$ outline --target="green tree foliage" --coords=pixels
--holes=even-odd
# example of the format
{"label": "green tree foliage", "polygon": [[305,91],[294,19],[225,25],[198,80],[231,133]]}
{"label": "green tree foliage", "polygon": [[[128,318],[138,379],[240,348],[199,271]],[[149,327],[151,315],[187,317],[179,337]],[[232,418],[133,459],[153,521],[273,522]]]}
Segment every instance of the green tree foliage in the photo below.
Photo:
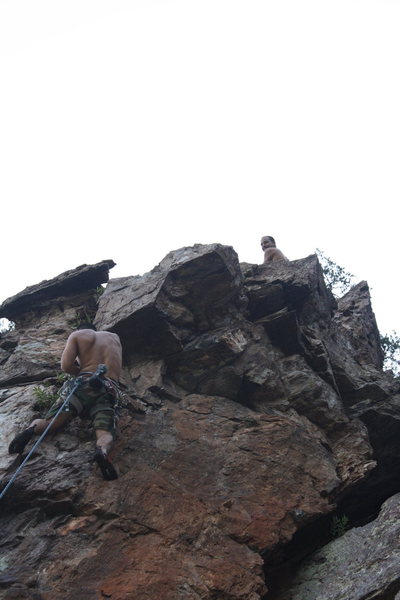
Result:
{"label": "green tree foliage", "polygon": [[339,297],[346,293],[350,289],[352,281],[354,277],[351,273],[347,272],[344,268],[338,265],[330,258],[324,255],[323,251],[316,249],[317,256],[321,265],[327,287],[330,289],[335,297]]}
{"label": "green tree foliage", "polygon": [[348,530],[349,526],[349,518],[345,515],[334,515],[332,519],[331,526],[331,532],[332,538],[337,538],[342,536]]}
{"label": "green tree foliage", "polygon": [[[338,265],[331,259],[325,256],[321,250],[315,249],[322,268],[326,284],[336,298],[346,293],[350,289],[352,280],[354,276],[342,267]],[[400,377],[400,337],[394,330],[389,334],[384,334],[380,336],[381,345],[384,355],[384,361],[383,366],[384,370],[391,370],[396,377]]]}
{"label": "green tree foliage", "polygon": [[57,399],[58,397],[57,393],[51,392],[47,390],[42,387],[37,386],[33,388],[33,393],[35,400],[33,404],[33,408],[41,412],[46,412],[50,407]]}
{"label": "green tree foliage", "polygon": [[101,285],[99,285],[96,289],[95,293],[96,297],[97,302],[103,294],[106,288]]}
{"label": "green tree foliage", "polygon": [[392,333],[381,335],[381,344],[384,354],[384,366],[383,364],[385,370],[392,370],[396,377],[400,377],[400,336],[394,331],[390,332]]}
{"label": "green tree foliage", "polygon": [[55,402],[59,399],[59,393],[60,389],[65,382],[71,378],[71,376],[65,373],[61,372],[54,378],[49,379],[43,382],[42,386],[37,386],[33,388],[33,395],[35,399],[33,404],[33,408],[43,413],[47,411],[51,406]]}

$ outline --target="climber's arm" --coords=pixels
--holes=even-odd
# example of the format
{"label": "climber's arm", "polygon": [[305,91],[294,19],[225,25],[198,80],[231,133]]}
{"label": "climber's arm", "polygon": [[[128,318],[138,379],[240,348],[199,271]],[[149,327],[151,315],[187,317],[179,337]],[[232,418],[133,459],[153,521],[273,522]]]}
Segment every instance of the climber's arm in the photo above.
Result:
{"label": "climber's arm", "polygon": [[74,331],[69,337],[61,358],[61,369],[65,372],[72,375],[78,375],[80,371],[79,363],[78,358],[78,345],[75,333]]}

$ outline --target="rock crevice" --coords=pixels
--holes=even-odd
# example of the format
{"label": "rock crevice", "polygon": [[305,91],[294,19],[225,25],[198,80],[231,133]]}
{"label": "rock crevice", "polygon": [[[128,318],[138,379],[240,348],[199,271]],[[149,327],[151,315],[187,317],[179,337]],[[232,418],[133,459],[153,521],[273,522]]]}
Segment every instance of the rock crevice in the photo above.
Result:
{"label": "rock crevice", "polygon": [[[123,387],[124,399],[114,457],[120,479],[104,483],[92,462],[93,433],[88,422],[76,420],[63,432],[44,442],[2,502],[1,529],[0,598],[71,599],[155,600],[259,600],[281,594],[277,599],[306,599],[297,580],[284,587],[284,566],[302,558],[326,538],[320,532],[338,511],[347,510],[352,522],[371,513],[399,489],[399,384],[382,369],[382,351],[367,284],[363,281],[337,302],[326,287],[317,256],[262,266],[239,263],[235,250],[224,245],[198,245],[171,252],[148,274],[110,280],[99,298],[96,287],[107,280],[112,261],[77,268],[19,294],[1,305],[0,315],[14,320],[17,328],[0,338],[0,428],[0,465],[4,483],[16,467],[16,460],[6,452],[10,439],[35,413],[31,397],[36,383],[54,383],[66,338],[84,313],[94,317],[97,327],[118,333],[124,349]],[[397,581],[387,564],[386,575],[377,582],[383,589],[396,589]],[[365,588],[353,586],[351,599],[362,600]],[[325,600],[343,598],[337,592]]]}

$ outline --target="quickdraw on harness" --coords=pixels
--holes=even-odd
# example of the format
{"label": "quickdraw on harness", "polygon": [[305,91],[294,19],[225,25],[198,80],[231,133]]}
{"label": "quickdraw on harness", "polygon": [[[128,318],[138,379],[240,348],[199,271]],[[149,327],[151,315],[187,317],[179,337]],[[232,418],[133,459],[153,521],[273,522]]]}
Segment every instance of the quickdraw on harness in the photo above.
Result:
{"label": "quickdraw on harness", "polygon": [[[110,378],[104,376],[104,365],[100,365],[95,373],[89,372],[81,372],[80,376],[83,384],[79,394],[73,396],[69,403],[70,407],[79,415],[84,411],[85,403],[90,404],[93,400],[93,391],[97,392],[103,401],[105,400],[109,403],[117,410],[121,394],[118,384]],[[62,398],[70,394],[71,385],[73,385],[73,381],[68,381],[60,391],[60,397]],[[91,391],[87,390],[91,387]]]}
{"label": "quickdraw on harness", "polygon": [[[54,422],[60,414],[70,402],[75,393],[84,383],[88,383],[92,387],[99,389],[111,380],[108,380],[103,377],[107,370],[106,365],[100,364],[95,373],[91,374],[89,378],[81,375],[74,380],[72,386],[68,392],[68,394],[62,403],[54,416],[37,440],[25,458],[6,485],[0,494],[0,500],[2,499],[23,468],[45,437],[51,428]],[[117,386],[114,387],[118,390]]]}

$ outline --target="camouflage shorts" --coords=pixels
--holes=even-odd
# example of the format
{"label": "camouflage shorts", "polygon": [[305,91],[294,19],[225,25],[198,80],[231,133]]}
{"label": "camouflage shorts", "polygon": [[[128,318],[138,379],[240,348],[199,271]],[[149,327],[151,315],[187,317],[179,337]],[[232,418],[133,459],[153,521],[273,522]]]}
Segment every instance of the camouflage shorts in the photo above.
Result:
{"label": "camouflage shorts", "polygon": [[[111,387],[107,388],[103,386],[99,389],[95,389],[85,382],[77,389],[63,409],[62,413],[71,414],[71,418],[77,415],[84,419],[91,419],[94,429],[100,429],[108,431],[115,437],[117,421],[119,416],[118,397],[117,389],[114,393]],[[60,391],[60,398],[49,410],[46,415],[46,419],[50,419],[54,417],[72,390],[76,380],[69,380],[63,386]]]}

